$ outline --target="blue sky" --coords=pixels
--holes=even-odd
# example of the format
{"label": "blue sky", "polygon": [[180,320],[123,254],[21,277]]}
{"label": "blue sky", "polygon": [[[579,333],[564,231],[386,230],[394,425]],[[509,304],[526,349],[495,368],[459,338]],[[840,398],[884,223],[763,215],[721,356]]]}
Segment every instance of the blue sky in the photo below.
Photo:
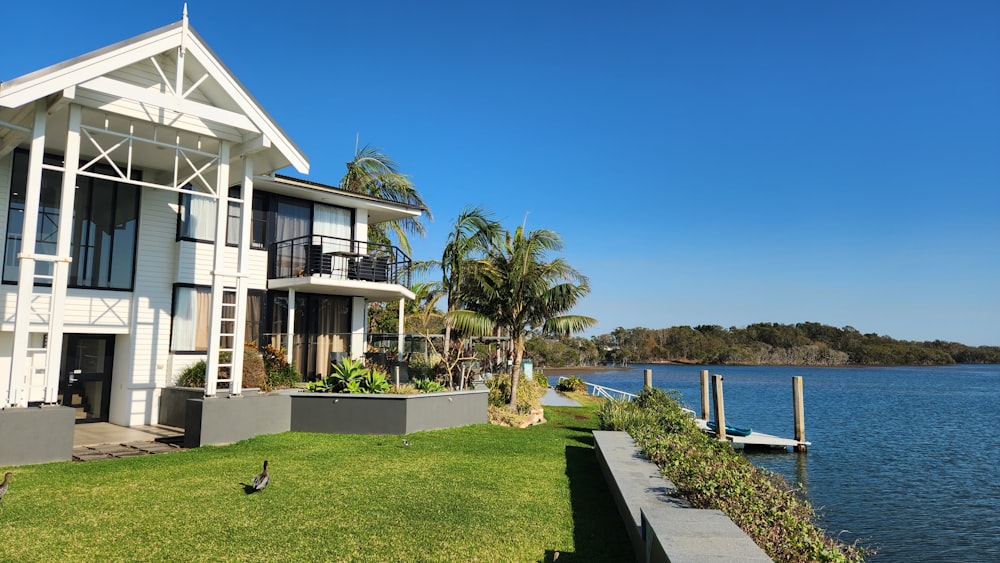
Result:
{"label": "blue sky", "polygon": [[[973,345],[1000,345],[1000,3],[993,1],[828,1],[488,2],[237,2],[189,1],[190,23],[311,160],[311,180],[336,184],[353,152],[356,137],[389,153],[412,178],[435,214],[425,239],[413,241],[415,259],[438,258],[446,232],[462,208],[472,204],[490,208],[506,227],[551,228],[565,239],[564,257],[591,279],[592,291],[576,312],[600,319],[590,334],[609,332],[616,327],[816,322],[910,340],[951,340]],[[181,2],[47,3],[44,23],[35,23],[37,5],[17,2],[3,8],[5,45],[0,79],[9,79],[181,19]]]}

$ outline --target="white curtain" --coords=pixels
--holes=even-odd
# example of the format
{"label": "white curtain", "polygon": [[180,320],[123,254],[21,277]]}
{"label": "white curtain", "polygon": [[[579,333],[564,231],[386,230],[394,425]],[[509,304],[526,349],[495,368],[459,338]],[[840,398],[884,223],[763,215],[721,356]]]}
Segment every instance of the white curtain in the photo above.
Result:
{"label": "white curtain", "polygon": [[[320,204],[315,204],[313,215],[313,235],[323,235],[323,247],[322,252],[326,254],[332,252],[346,252],[351,250],[352,214],[349,209]],[[335,272],[346,272],[346,257],[334,257],[331,269]]]}
{"label": "white curtain", "polygon": [[196,350],[197,334],[196,324],[197,320],[197,292],[195,288],[187,287],[177,287],[175,293],[171,348],[175,351],[192,351]]}
{"label": "white curtain", "polygon": [[216,212],[216,200],[209,197],[189,195],[185,194],[184,216],[182,220],[182,237],[200,240],[214,240],[215,234]]}

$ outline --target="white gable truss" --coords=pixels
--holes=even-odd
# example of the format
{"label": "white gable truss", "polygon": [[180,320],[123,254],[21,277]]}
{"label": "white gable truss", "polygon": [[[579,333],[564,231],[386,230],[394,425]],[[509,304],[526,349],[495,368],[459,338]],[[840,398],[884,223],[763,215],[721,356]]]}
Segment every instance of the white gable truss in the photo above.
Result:
{"label": "white gable truss", "polygon": [[[0,84],[0,157],[22,145],[30,145],[25,203],[13,345],[8,381],[0,375],[1,406],[55,402],[62,340],[62,310],[68,280],[72,213],[61,213],[55,254],[34,253],[42,169],[53,169],[63,174],[61,208],[73,209],[77,175],[106,178],[147,187],[177,191],[193,185],[195,194],[217,200],[217,229],[213,272],[211,327],[206,395],[214,395],[220,366],[232,374],[231,391],[240,393],[242,354],[234,354],[231,366],[218,365],[223,289],[236,286],[238,303],[245,303],[245,249],[249,246],[250,220],[243,223],[237,271],[227,271],[224,264],[225,214],[230,201],[240,205],[242,217],[248,217],[254,177],[292,165],[300,173],[308,173],[308,160],[189,26],[186,16],[179,22]],[[35,295],[35,262],[52,262],[47,348],[29,348],[31,303]],[[237,307],[236,334],[226,335],[234,342],[243,342],[244,307]],[[45,152],[64,155],[62,167],[42,163]],[[239,198],[228,199],[228,186],[241,185]],[[141,181],[133,172],[143,170]]]}

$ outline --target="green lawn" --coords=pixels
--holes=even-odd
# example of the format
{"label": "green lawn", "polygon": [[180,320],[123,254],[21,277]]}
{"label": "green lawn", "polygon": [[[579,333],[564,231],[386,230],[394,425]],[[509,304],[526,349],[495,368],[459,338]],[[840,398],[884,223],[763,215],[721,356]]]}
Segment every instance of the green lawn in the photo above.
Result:
{"label": "green lawn", "polygon": [[[407,435],[411,445],[403,446],[402,437],[331,435],[298,433],[264,436],[225,447],[205,447],[183,452],[86,463],[57,463],[15,468],[10,491],[0,502],[0,559],[17,561],[102,560],[545,561],[559,553],[559,561],[624,561],[633,558],[624,528],[596,462],[590,431],[597,427],[593,408],[546,408],[549,423],[522,430],[483,425]],[[266,457],[270,462],[271,484],[261,493],[246,495],[242,484],[250,481]]]}

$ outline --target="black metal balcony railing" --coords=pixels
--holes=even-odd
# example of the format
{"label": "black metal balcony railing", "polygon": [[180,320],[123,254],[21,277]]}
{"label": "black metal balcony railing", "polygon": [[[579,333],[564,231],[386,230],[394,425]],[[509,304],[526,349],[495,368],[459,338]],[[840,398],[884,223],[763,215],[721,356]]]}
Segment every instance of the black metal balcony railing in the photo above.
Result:
{"label": "black metal balcony railing", "polygon": [[411,259],[398,248],[394,246],[322,235],[308,235],[271,244],[269,255],[269,279],[319,275],[344,280],[359,280],[383,283],[394,283],[409,288],[411,279]]}

